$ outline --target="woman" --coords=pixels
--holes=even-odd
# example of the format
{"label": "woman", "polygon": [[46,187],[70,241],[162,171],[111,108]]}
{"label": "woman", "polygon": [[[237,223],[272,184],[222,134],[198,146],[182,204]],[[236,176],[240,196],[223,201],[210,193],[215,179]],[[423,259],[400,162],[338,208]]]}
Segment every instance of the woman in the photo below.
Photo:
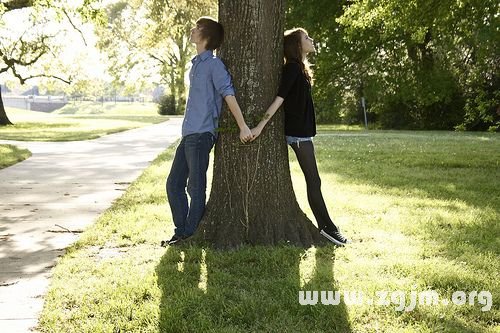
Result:
{"label": "woman", "polygon": [[306,179],[308,200],[317,222],[320,233],[333,243],[342,246],[348,242],[332,221],[327,210],[321,191],[321,181],[318,172],[312,138],[316,133],[315,115],[311,92],[311,85],[312,79],[307,56],[310,52],[315,52],[313,41],[304,29],[296,28],[285,32],[284,39],[284,49],[285,63],[277,96],[267,110],[261,122],[252,130],[253,140],[257,138],[267,123],[284,102],[285,120],[285,133],[287,142],[293,149]]}

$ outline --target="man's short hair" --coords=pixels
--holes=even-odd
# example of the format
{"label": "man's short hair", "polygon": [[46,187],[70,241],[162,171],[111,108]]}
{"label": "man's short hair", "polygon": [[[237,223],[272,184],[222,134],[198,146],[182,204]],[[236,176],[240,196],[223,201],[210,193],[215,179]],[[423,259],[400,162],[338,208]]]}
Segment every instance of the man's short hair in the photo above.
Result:
{"label": "man's short hair", "polygon": [[206,49],[209,50],[214,50],[220,47],[223,41],[224,37],[224,30],[222,25],[214,19],[205,15],[197,20],[196,24],[200,26],[200,33],[203,39],[207,40]]}

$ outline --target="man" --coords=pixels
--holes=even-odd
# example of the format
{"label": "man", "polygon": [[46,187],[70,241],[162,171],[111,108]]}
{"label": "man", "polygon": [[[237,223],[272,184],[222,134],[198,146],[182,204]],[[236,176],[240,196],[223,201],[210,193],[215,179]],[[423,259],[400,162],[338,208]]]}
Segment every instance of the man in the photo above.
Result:
{"label": "man", "polygon": [[[175,227],[174,236],[168,241],[162,241],[162,246],[173,245],[193,235],[196,230],[205,210],[207,174],[210,152],[215,142],[217,128],[222,106],[222,100],[225,100],[240,129],[240,140],[244,143],[252,139],[252,134],[245,122],[235,96],[234,88],[231,81],[231,77],[222,61],[212,53],[223,43],[224,31],[222,25],[210,17],[202,17],[196,22],[196,26],[191,30],[190,41],[196,45],[197,55],[192,60],[192,67],[189,75],[190,81],[189,93],[182,130],[182,139],[177,149],[166,185],[167,194]],[[186,191],[186,185],[190,198],[189,205]]]}

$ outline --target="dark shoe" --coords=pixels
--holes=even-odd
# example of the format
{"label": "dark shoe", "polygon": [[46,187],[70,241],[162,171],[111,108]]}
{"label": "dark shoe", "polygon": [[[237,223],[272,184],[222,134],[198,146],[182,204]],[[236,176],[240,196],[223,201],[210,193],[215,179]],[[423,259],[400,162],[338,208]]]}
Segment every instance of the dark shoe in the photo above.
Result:
{"label": "dark shoe", "polygon": [[169,245],[173,245],[181,243],[183,243],[191,237],[193,235],[183,235],[179,238],[181,239],[174,242],[170,242]]}
{"label": "dark shoe", "polygon": [[320,230],[320,234],[322,235],[330,241],[339,246],[343,246],[348,243],[350,243],[348,239],[343,236],[337,228],[337,230],[324,228],[325,229]]}
{"label": "dark shoe", "polygon": [[164,247],[171,245],[177,244],[179,242],[186,238],[188,238],[183,236],[177,235],[174,234],[170,240],[165,240],[161,241],[161,246]]}

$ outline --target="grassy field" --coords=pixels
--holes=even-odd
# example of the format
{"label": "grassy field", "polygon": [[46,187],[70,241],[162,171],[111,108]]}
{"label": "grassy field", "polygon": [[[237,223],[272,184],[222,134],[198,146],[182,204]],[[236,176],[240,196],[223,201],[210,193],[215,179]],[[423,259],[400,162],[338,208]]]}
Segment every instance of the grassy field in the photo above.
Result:
{"label": "grassy field", "polygon": [[28,150],[19,148],[15,146],[11,145],[0,145],[0,169],[7,167],[22,161],[31,156],[31,154]]}
{"label": "grassy field", "polygon": [[[40,321],[41,332],[357,332],[499,332],[500,250],[500,138],[497,134],[428,132],[395,132],[333,131],[323,128],[315,139],[324,196],[332,216],[353,241],[348,247],[338,248],[332,246],[304,249],[292,247],[246,247],[233,251],[221,251],[193,246],[161,248],[158,241],[172,235],[173,227],[164,192],[164,182],[175,150],[169,149],[158,158],[113,206],[82,234],[81,238],[67,253],[56,268]],[[494,296],[487,312],[487,298],[477,298],[469,305],[444,304],[430,305],[420,304],[410,311],[397,311],[401,304],[410,306],[410,294],[430,290],[435,291],[441,299],[451,300],[454,291],[490,291]],[[299,305],[300,290],[342,292],[339,305]],[[296,160],[292,156],[291,170],[297,198],[306,213],[312,218],[307,202],[303,178]],[[360,292],[378,302],[383,290],[390,292],[386,305],[362,303],[356,304],[344,292]]]}
{"label": "grassy field", "polygon": [[87,102],[78,102],[68,104],[62,108],[51,113],[40,112],[11,108],[5,108],[10,120],[16,125],[0,127],[0,139],[31,141],[72,141],[93,139],[105,135],[160,122],[166,121],[168,117],[157,115],[157,105],[153,103],[120,103],[116,104],[112,102],[101,103]]}

